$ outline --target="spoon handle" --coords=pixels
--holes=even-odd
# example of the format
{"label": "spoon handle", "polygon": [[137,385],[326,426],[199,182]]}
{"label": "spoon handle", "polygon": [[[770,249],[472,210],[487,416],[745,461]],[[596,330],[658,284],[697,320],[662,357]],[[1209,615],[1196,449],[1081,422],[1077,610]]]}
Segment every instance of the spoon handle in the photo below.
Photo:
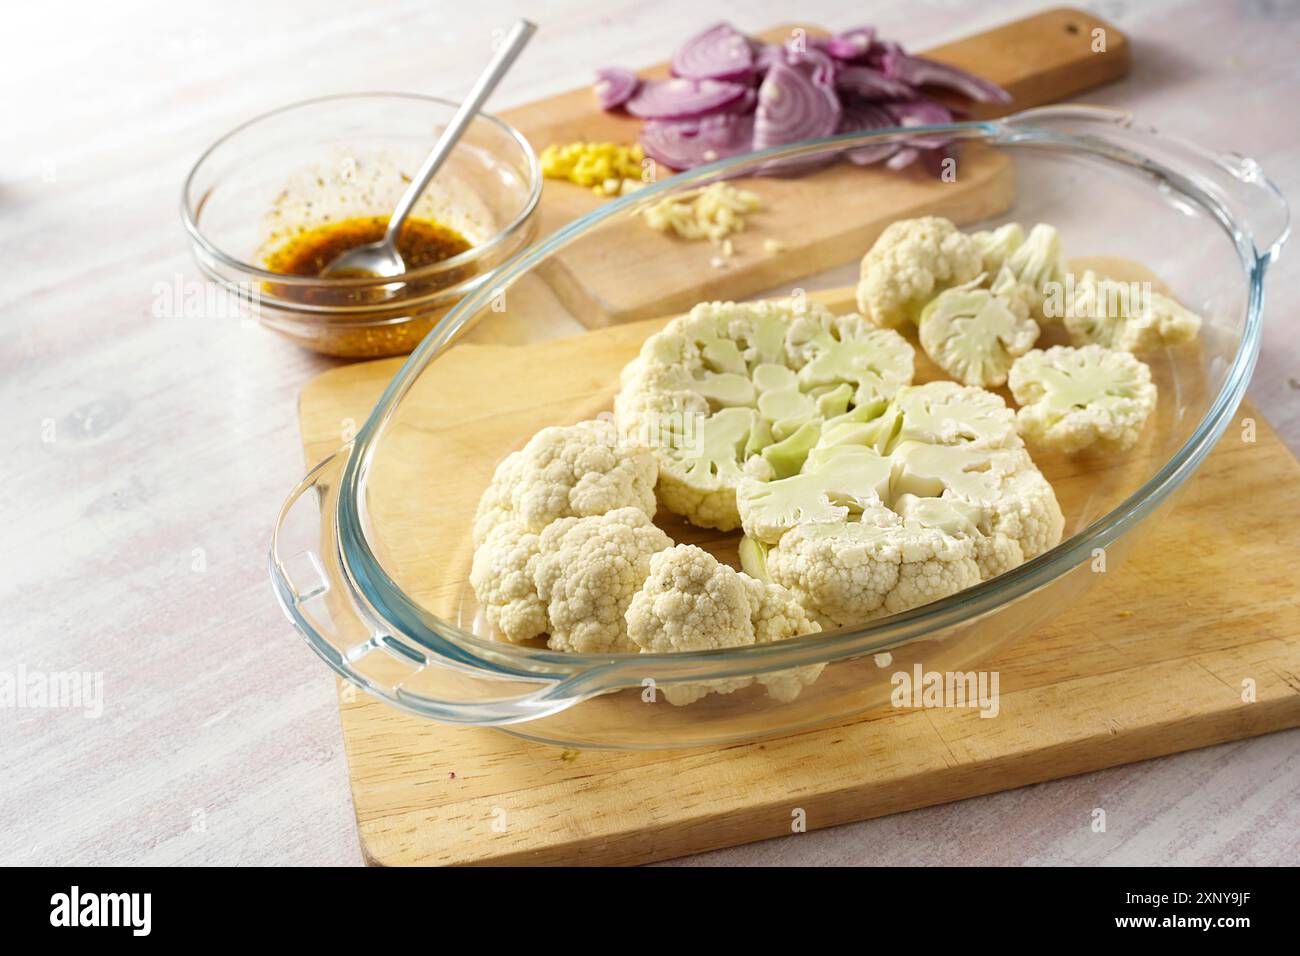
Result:
{"label": "spoon handle", "polygon": [[469,124],[536,31],[535,23],[520,18],[514,24],[496,51],[492,59],[450,121],[433,149],[417,172],[392,213],[386,231],[384,241],[390,244],[395,242],[405,221],[423,192],[454,147]]}

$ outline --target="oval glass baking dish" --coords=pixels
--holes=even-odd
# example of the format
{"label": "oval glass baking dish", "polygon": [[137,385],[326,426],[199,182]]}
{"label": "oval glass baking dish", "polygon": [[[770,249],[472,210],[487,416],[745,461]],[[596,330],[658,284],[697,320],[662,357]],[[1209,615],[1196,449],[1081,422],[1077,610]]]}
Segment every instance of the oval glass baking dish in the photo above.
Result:
{"label": "oval glass baking dish", "polygon": [[[291,620],[333,670],[390,704],[441,722],[502,728],[529,738],[567,746],[645,748],[714,745],[808,728],[888,703],[895,671],[966,671],[1081,598],[1099,577],[1092,571],[1099,553],[1113,572],[1151,518],[1191,476],[1229,424],[1248,383],[1259,350],[1265,272],[1290,230],[1286,203],[1253,161],[1234,155],[1215,155],[1135,126],[1124,115],[1076,106],[1029,111],[1003,120],[837,136],[713,164],[643,188],[565,227],[504,266],[493,288],[474,293],[443,319],[396,375],[357,436],[307,475],[283,508],[272,547],[271,570],[277,595]],[[475,507],[498,462],[543,426],[593,418],[610,408],[621,368],[665,318],[707,298],[758,299],[801,291],[823,298],[834,311],[850,311],[858,261],[887,221],[934,211],[971,230],[1010,221],[1057,225],[1069,258],[1113,272],[1156,277],[1206,319],[1197,345],[1146,355],[1161,394],[1139,445],[1120,458],[1090,465],[1064,456],[1033,456],[1056,489],[1067,519],[1061,544],[1009,572],[939,601],[865,624],[765,645],[696,653],[579,655],[491,640],[467,581]],[[727,251],[654,234],[641,220],[648,205],[723,177],[760,195],[763,205]],[[773,159],[815,163],[857,148],[902,140],[927,148],[950,139],[961,142],[954,181],[933,181],[921,168],[899,172],[840,163],[803,177],[771,177]],[[820,676],[790,702],[777,701],[752,677],[823,663]],[[734,563],[735,537],[666,522],[662,506],[656,519],[675,540],[699,544]],[[656,688],[728,680],[741,688],[675,707]],[[918,348],[918,381],[936,377]]]}

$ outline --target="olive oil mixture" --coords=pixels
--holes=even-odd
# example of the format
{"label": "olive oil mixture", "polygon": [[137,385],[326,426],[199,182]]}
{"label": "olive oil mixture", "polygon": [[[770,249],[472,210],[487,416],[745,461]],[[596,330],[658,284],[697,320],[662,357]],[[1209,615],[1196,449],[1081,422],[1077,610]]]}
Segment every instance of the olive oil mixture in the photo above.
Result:
{"label": "olive oil mixture", "polygon": [[[266,269],[277,274],[310,277],[320,276],[328,264],[347,251],[382,239],[388,223],[387,215],[351,218],[305,230],[292,237],[266,258]],[[453,257],[471,248],[471,244],[457,230],[431,220],[407,219],[398,238],[397,248],[410,272]]]}

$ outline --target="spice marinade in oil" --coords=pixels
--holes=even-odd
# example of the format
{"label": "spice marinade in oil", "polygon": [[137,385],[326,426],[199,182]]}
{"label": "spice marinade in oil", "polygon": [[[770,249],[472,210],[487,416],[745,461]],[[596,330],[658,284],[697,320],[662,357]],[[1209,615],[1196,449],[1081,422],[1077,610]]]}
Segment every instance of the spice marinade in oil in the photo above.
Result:
{"label": "spice marinade in oil", "polygon": [[[310,277],[320,276],[328,264],[347,251],[382,239],[388,224],[388,216],[372,216],[351,218],[305,230],[292,237],[266,257],[266,269],[277,274]],[[450,258],[471,248],[471,244],[456,230],[435,221],[410,219],[404,224],[396,245],[408,269],[412,271]]]}

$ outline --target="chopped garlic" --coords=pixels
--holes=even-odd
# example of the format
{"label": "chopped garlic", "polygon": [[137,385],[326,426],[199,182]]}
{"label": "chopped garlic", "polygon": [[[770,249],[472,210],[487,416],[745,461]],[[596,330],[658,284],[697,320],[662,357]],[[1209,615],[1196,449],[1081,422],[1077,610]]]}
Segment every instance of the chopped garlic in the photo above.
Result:
{"label": "chopped garlic", "polygon": [[643,215],[648,225],[661,232],[671,232],[682,238],[692,240],[707,239],[715,243],[722,243],[730,234],[743,231],[745,226],[745,214],[761,209],[761,201],[757,194],[747,190],[742,190],[723,182],[715,182],[705,187],[667,197],[644,211]]}
{"label": "chopped garlic", "polygon": [[763,248],[766,254],[773,255],[778,255],[784,252],[786,248],[784,244],[778,240],[770,238],[763,241]]}

